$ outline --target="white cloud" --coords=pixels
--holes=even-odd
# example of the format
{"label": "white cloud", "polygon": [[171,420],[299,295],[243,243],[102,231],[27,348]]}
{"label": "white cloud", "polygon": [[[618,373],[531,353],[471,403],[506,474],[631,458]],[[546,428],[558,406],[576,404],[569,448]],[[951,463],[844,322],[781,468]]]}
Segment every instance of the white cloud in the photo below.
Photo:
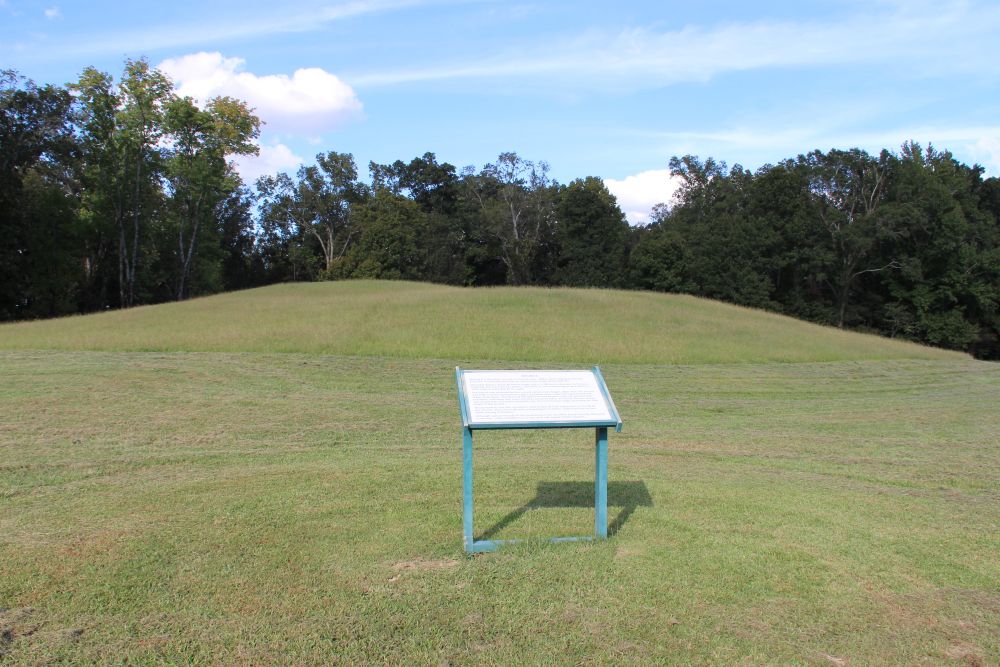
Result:
{"label": "white cloud", "polygon": [[[762,21],[686,27],[665,32],[636,27],[615,33],[597,30],[535,48],[520,47],[491,57],[363,74],[347,77],[356,86],[380,86],[429,81],[516,78],[521,85],[536,79],[547,85],[580,86],[609,90],[661,87],[682,82],[702,82],[724,73],[759,69],[879,63],[906,68],[910,73],[948,73],[967,70],[990,74],[995,57],[995,36],[1000,29],[1000,7],[958,1],[942,4],[877,4],[836,21]],[[915,39],[913,35],[934,35],[932,49],[925,39]]]}
{"label": "white cloud", "polygon": [[986,134],[982,136],[973,144],[969,147],[969,152],[978,163],[986,169],[986,176],[991,176],[1000,177],[1000,128],[994,128],[992,134]]}
{"label": "white cloud", "polygon": [[628,176],[623,179],[604,179],[605,186],[616,198],[620,207],[623,211],[631,224],[644,224],[649,222],[651,210],[659,203],[669,203],[680,184],[679,179],[671,176],[668,169],[650,170]]}
{"label": "white cloud", "polygon": [[44,10],[44,14],[47,19],[52,20],[63,18],[61,12],[58,6],[54,6]]}
{"label": "white cloud", "polygon": [[237,169],[245,183],[251,184],[261,176],[268,175],[274,175],[280,172],[293,172],[305,161],[287,146],[281,143],[274,143],[260,146],[260,151],[258,156],[238,156],[234,161]]}
{"label": "white cloud", "polygon": [[[307,9],[296,12],[276,3],[277,10],[269,15],[253,15],[250,11],[235,17],[231,16],[221,17],[203,13],[197,22],[186,24],[158,24],[154,27],[131,26],[123,31],[84,36],[79,41],[71,40],[38,53],[40,59],[60,59],[71,55],[114,54],[140,52],[147,53],[160,49],[174,49],[196,45],[215,45],[222,41],[243,39],[281,33],[292,33],[318,30],[329,23],[376,13],[395,11],[426,3],[425,0],[356,0]],[[211,3],[206,3],[206,11],[211,10]]]}
{"label": "white cloud", "polygon": [[987,176],[1000,176],[1000,126],[979,125],[951,126],[910,125],[878,130],[862,129],[855,131],[825,125],[820,118],[808,126],[789,126],[774,130],[769,123],[707,132],[635,132],[627,133],[663,143],[664,155],[680,155],[690,153],[721,158],[735,153],[760,159],[744,166],[759,166],[765,162],[792,157],[799,153],[815,149],[822,150],[860,148],[874,153],[883,149],[898,152],[904,142],[914,141],[925,147],[930,144],[938,150],[950,150],[956,158],[968,164],[977,163],[985,168]]}
{"label": "white cloud", "polygon": [[259,75],[244,70],[245,60],[241,58],[227,58],[218,52],[200,52],[162,61],[157,67],[173,79],[180,95],[189,96],[203,102],[217,95],[227,95],[246,101],[272,131],[293,131],[297,133],[315,133],[338,127],[347,121],[361,117],[362,105],[352,88],[332,74],[320,68],[305,68],[296,70],[293,74]]}

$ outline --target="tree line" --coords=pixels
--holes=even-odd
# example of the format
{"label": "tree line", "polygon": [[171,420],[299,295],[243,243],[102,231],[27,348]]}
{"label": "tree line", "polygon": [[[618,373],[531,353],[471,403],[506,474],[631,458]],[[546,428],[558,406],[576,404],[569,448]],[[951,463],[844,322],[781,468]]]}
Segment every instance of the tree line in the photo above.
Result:
{"label": "tree line", "polygon": [[261,122],[243,101],[221,96],[201,105],[175,93],[170,79],[143,60],[128,60],[119,79],[89,67],[69,86],[38,85],[9,71],[0,73],[0,320],[16,320],[127,307],[285,281],[373,278],[422,280],[460,285],[554,285],[640,289],[688,293],[784,313],[817,322],[881,333],[1000,359],[1000,181],[942,151],[912,143],[874,155],[858,149],[815,151],[752,171],[690,156],[672,158],[669,168],[682,185],[672,201],[657,207],[648,226],[631,227],[601,179],[590,176],[561,185],[549,176],[547,164],[507,152],[480,169],[439,162],[433,153],[390,164],[370,163],[365,181],[351,155],[333,151],[317,154],[316,163],[244,184],[231,163],[234,156],[255,154]]}

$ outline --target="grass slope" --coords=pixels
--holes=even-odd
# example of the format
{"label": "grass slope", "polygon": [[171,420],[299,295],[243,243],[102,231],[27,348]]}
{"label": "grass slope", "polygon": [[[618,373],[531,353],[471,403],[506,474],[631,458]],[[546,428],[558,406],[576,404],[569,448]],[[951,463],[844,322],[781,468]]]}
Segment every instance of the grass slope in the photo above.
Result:
{"label": "grass slope", "polygon": [[[461,454],[452,366],[466,339],[437,341],[438,358],[256,352],[9,350],[0,352],[0,664],[491,664],[864,665],[1000,663],[1000,424],[1000,366],[950,354],[940,359],[869,359],[875,342],[886,356],[939,352],[806,326],[841,341],[852,360],[799,363],[750,363],[754,357],[796,342],[793,334],[771,342],[764,322],[744,325],[761,333],[749,345],[730,341],[716,328],[700,332],[741,363],[604,363],[604,374],[625,420],[625,431],[610,437],[610,513],[616,534],[604,543],[551,545],[536,542],[469,559],[461,551]],[[587,533],[592,526],[592,433],[569,431],[477,433],[477,533],[518,538]],[[276,312],[314,312],[306,295],[288,286],[126,313],[0,328],[0,345],[28,345],[25,330],[47,331],[46,346],[74,343],[74,326],[88,347],[175,336],[169,324],[203,322],[206,341],[217,344],[279,339],[233,338],[224,313],[248,326],[277,321]],[[354,300],[355,319],[368,303],[392,303],[398,291],[422,294],[441,313],[479,299],[513,300],[518,318],[575,298],[587,312],[559,315],[585,324],[617,310],[655,318],[686,305],[683,298],[615,293],[535,290],[458,290],[403,284],[354,283],[342,286],[304,286],[327,304]],[[761,315],[691,299],[686,304],[711,323]],[[291,321],[284,330],[288,347],[319,345],[318,323]],[[600,341],[568,343],[559,338],[548,354],[589,361]],[[469,365],[519,367],[519,357],[499,361],[484,349]],[[125,314],[154,324],[99,331]],[[384,321],[404,322],[409,315],[384,305],[374,309]],[[273,305],[244,315],[228,298]],[[697,341],[696,325],[681,320],[674,329]],[[363,344],[364,335],[342,329],[337,340]],[[497,333],[505,350],[516,349],[511,334]]]}
{"label": "grass slope", "polygon": [[688,296],[606,290],[519,288],[470,289],[408,282],[353,281],[273,286],[176,303],[62,319],[0,326],[0,349],[76,349],[80,350],[296,352],[417,358],[578,362],[583,363],[714,363],[780,361],[788,362],[902,358],[961,358],[956,353],[814,325],[783,316]]}

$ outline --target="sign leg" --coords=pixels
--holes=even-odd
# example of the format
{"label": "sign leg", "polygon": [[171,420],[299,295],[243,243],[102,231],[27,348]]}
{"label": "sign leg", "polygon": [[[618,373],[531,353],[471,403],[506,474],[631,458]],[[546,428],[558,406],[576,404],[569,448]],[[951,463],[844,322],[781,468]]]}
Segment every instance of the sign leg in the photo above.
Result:
{"label": "sign leg", "polygon": [[606,538],[608,529],[607,516],[607,489],[608,475],[607,471],[608,439],[606,427],[598,427],[596,431],[595,445],[596,453],[595,492],[595,537],[600,538]]}
{"label": "sign leg", "polygon": [[463,427],[463,538],[464,548],[467,553],[472,553],[474,537],[473,532],[473,442],[471,429]]}

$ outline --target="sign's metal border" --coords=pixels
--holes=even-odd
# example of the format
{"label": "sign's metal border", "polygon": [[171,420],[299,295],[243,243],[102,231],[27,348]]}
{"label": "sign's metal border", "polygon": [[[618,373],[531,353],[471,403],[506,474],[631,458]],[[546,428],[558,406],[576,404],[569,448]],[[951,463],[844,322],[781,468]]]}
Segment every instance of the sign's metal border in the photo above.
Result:
{"label": "sign's metal border", "polygon": [[473,529],[473,430],[547,428],[595,428],[595,536],[565,537],[549,538],[551,542],[586,541],[607,538],[607,468],[608,444],[607,429],[613,426],[618,433],[622,431],[622,421],[598,366],[593,365],[592,369],[612,419],[605,421],[550,421],[495,423],[470,423],[468,406],[463,383],[464,370],[456,366],[456,381],[463,434],[463,544],[467,554],[493,551],[505,544],[513,543],[521,540],[475,540]]}

